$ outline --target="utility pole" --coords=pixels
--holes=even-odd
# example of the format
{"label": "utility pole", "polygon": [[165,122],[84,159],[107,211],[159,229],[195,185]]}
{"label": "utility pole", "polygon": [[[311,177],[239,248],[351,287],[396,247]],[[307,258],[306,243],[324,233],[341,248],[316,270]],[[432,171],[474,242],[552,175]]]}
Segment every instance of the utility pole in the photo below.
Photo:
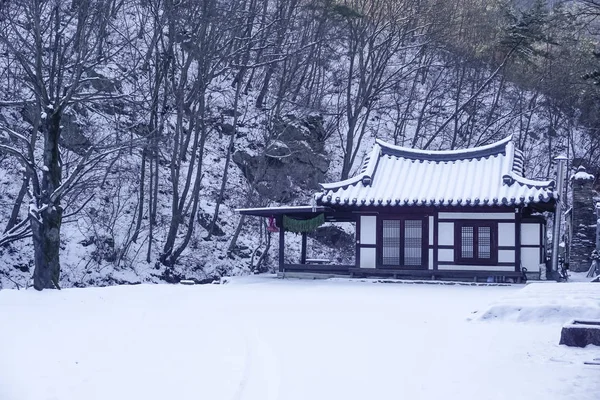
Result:
{"label": "utility pole", "polygon": [[568,158],[562,155],[555,158],[557,165],[557,173],[555,193],[556,206],[555,209],[552,240],[553,244],[551,266],[553,279],[558,277],[558,257],[560,237],[560,230],[562,214],[563,194],[564,175],[565,163]]}

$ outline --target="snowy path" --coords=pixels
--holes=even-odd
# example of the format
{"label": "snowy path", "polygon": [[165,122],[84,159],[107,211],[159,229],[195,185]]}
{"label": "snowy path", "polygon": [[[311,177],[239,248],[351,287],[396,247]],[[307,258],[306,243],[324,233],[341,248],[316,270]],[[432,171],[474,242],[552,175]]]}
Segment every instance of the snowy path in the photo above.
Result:
{"label": "snowy path", "polygon": [[254,327],[243,329],[245,336],[245,362],[243,375],[232,400],[248,400],[255,399],[274,400],[278,398],[279,382],[279,368],[277,359],[272,349]]}
{"label": "snowy path", "polygon": [[[64,290],[60,292],[0,291],[0,400],[159,399],[262,400],[351,399],[598,399],[600,367],[582,365],[584,361],[600,356],[600,348],[573,349],[558,345],[561,324],[555,321],[548,323],[482,322],[468,321],[472,314],[503,297],[515,295],[521,287],[483,287],[398,285],[346,282],[278,280],[267,278],[234,279],[230,284],[185,287],[164,285]],[[47,347],[41,339],[48,337]]]}

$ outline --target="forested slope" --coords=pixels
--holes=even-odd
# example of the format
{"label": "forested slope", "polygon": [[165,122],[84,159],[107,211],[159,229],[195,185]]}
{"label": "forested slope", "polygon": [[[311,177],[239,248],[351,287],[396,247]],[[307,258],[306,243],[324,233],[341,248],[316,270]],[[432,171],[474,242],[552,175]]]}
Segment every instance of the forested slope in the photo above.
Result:
{"label": "forested slope", "polygon": [[431,149],[452,149],[487,144],[510,134],[527,156],[526,175],[539,178],[553,175],[552,157],[567,153],[570,165],[585,165],[594,174],[598,169],[598,91],[595,82],[597,38],[595,2],[576,2],[551,7],[543,1],[413,0],[79,0],[65,1],[19,0],[0,4],[0,224],[0,287],[25,286],[33,274],[38,288],[167,281],[189,278],[205,281],[219,276],[268,269],[273,262],[266,250],[270,245],[264,221],[240,220],[234,208],[278,204],[306,204],[318,182],[343,179],[353,174],[376,137],[404,146]]}

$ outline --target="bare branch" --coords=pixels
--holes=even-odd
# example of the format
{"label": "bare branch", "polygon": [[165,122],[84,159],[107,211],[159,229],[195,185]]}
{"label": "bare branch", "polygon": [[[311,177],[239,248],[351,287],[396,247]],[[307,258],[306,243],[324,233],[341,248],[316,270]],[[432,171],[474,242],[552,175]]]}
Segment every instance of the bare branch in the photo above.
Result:
{"label": "bare branch", "polygon": [[9,230],[0,235],[0,246],[3,246],[15,241],[25,238],[30,235],[31,231],[28,219],[26,218],[13,227]]}
{"label": "bare branch", "polygon": [[96,150],[96,147],[91,147],[85,154],[79,162],[75,169],[69,176],[50,196],[50,201],[54,202],[67,191],[72,188],[79,179],[88,172],[104,158],[113,153],[132,148],[131,147],[131,143],[142,142],[144,141],[131,141],[126,144],[108,150],[93,157],[91,157],[92,153]]}
{"label": "bare branch", "polygon": [[28,159],[18,150],[10,146],[0,144],[0,151],[5,151],[5,152],[15,156],[23,165],[33,173],[35,174],[35,170],[34,165],[30,163]]}

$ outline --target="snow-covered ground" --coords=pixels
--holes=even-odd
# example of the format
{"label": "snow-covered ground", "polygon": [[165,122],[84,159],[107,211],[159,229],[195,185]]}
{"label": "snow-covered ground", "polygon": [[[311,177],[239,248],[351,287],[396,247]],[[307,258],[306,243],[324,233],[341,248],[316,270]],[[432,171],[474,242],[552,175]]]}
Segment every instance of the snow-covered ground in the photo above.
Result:
{"label": "snow-covered ground", "polygon": [[[412,285],[341,281],[278,280],[272,277],[234,278],[224,285],[185,286],[157,285],[77,289],[58,291],[0,290],[0,400],[189,399],[231,400],[310,399],[512,399],[598,399],[600,388],[600,367],[582,364],[600,356],[599,347],[571,348],[558,345],[561,324],[560,320],[516,322],[501,317],[485,321],[475,320],[491,303],[509,302],[516,297],[535,298],[533,287],[514,286],[502,287]],[[570,284],[564,284],[558,296],[563,297]]]}

